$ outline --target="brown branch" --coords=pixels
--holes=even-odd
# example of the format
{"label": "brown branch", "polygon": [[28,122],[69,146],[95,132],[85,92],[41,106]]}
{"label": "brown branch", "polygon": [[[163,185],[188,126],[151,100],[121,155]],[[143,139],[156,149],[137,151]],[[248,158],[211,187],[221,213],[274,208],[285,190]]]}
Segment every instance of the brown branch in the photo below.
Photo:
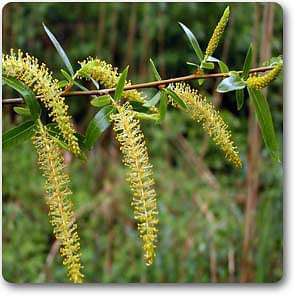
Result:
{"label": "brown branch", "polygon": [[[202,74],[197,72],[190,75],[162,80],[142,83],[124,86],[124,90],[142,89],[147,88],[157,88],[161,86],[167,85],[171,83],[194,80],[196,79],[209,78],[228,77],[230,73],[220,73]],[[109,88],[107,89],[96,90],[80,91],[67,91],[62,93],[61,95],[66,97],[71,96],[88,96],[95,95],[99,96],[115,92],[115,88]],[[19,103],[23,102],[23,98],[12,98],[10,99],[3,99],[1,104],[10,104]],[[268,71],[273,69],[273,67],[260,67],[256,68],[250,69],[250,73],[255,73]],[[242,71],[238,71],[238,73],[242,73]]]}

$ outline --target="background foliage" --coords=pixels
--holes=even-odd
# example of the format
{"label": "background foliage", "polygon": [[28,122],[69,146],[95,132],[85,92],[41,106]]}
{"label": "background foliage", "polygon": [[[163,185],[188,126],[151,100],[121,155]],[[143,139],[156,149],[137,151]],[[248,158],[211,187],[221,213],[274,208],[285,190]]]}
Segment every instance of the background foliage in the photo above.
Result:
{"label": "background foliage", "polygon": [[[183,114],[171,108],[163,123],[158,125],[145,121],[143,126],[156,176],[160,225],[159,242],[155,264],[147,268],[144,264],[130,205],[130,192],[124,178],[125,171],[121,164],[118,146],[110,129],[106,131],[102,139],[90,153],[87,162],[73,159],[67,152],[65,158],[71,177],[82,247],[85,281],[90,282],[235,282],[240,281],[243,252],[245,204],[249,188],[247,182],[250,159],[247,153],[249,146],[247,139],[249,110],[246,106],[239,112],[236,107],[234,93],[229,93],[221,96],[215,94],[224,118],[232,130],[234,139],[238,145],[244,165],[241,170],[234,170],[202,131]],[[21,48],[45,62],[59,79],[64,79],[59,71],[64,66],[43,29],[42,21],[48,26],[64,47],[73,65],[78,67],[77,62],[89,56],[99,56],[121,69],[130,63],[129,76],[134,83],[152,79],[149,58],[153,58],[163,78],[188,74],[192,70],[185,61],[195,61],[194,53],[177,22],[185,23],[197,36],[203,50],[216,23],[225,7],[222,3],[141,3],[137,4],[119,3],[12,3],[5,6],[3,13],[3,52],[8,52],[10,48]],[[3,151],[3,277],[10,282],[67,282],[61,259],[54,250],[56,246],[47,217],[47,208],[43,198],[41,175],[35,165],[36,156],[29,141],[17,147]],[[259,179],[254,231],[250,254],[250,277],[253,282],[276,282],[282,277],[283,222],[282,217],[282,167],[272,161],[266,150],[262,146],[258,165]],[[265,5],[244,3],[231,5],[231,20],[224,37],[224,46],[219,47],[214,56],[222,58],[233,69],[241,69],[252,35],[255,15]],[[94,112],[87,98],[75,97],[67,100],[79,131],[84,132],[87,124]],[[280,143],[282,139],[282,77],[268,89],[268,97]],[[282,53],[282,12],[280,7],[274,4],[275,18],[272,43],[272,55],[276,56]],[[5,106],[3,110],[3,126],[5,130],[20,122],[20,117],[13,112],[12,106]],[[203,87],[203,93],[211,95],[216,85],[215,80],[208,80]],[[11,90],[4,88],[4,97],[16,96]],[[154,95],[154,89],[145,91]]]}

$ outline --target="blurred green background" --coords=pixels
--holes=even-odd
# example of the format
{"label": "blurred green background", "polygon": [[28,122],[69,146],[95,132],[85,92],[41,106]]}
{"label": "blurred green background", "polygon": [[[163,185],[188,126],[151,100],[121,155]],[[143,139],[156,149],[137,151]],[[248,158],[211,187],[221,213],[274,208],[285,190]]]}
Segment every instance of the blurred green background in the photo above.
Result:
{"label": "blurred green background", "polygon": [[[208,138],[199,126],[182,113],[170,108],[163,124],[144,122],[143,126],[156,178],[160,221],[157,254],[152,267],[145,267],[130,204],[131,198],[117,144],[110,127],[88,156],[88,161],[84,162],[65,155],[71,177],[81,242],[85,281],[106,283],[147,282],[275,282],[281,279],[283,272],[283,218],[282,165],[272,162],[257,132],[257,125],[248,104],[239,112],[236,108],[234,92],[221,95],[214,92],[218,80],[208,80],[201,89],[219,108],[223,117],[230,127],[243,161],[243,169],[237,170],[227,163],[223,155]],[[121,69],[129,63],[130,67],[129,76],[133,83],[152,80],[149,64],[150,57],[155,61],[163,78],[189,74],[193,70],[185,61],[196,61],[195,55],[177,22],[182,22],[194,32],[204,50],[213,30],[227,4],[220,3],[11,3],[3,8],[3,53],[17,47],[35,56],[46,63],[58,79],[64,79],[59,71],[64,66],[41,26],[43,21],[62,44],[74,67],[78,68],[77,61],[96,55]],[[47,217],[47,208],[43,196],[43,180],[36,166],[36,156],[30,141],[3,152],[3,276],[7,281],[21,283],[54,282],[68,282]],[[270,48],[272,56],[282,55],[282,9],[276,4],[234,3],[231,7],[231,18],[223,39],[214,56],[221,58],[233,69],[241,69],[249,44],[254,43],[258,62],[264,48],[266,26],[272,27]],[[88,121],[95,113],[87,97],[66,98],[78,130],[84,134]],[[268,97],[280,145],[282,149],[282,76],[268,88]],[[7,104],[3,109],[3,131],[22,121],[13,111],[13,106]],[[6,87],[3,92],[3,98],[18,96]],[[146,90],[147,94],[152,95],[155,90]],[[92,88],[91,83],[83,82],[87,87]]]}

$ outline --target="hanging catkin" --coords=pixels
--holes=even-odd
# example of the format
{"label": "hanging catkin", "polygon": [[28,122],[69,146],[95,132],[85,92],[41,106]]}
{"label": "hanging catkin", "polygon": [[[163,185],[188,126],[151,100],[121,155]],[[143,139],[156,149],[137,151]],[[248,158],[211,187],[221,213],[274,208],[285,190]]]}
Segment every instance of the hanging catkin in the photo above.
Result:
{"label": "hanging catkin", "polygon": [[60,252],[63,258],[63,263],[66,267],[68,271],[68,275],[71,281],[75,283],[82,283],[83,279],[83,276],[81,272],[80,249],[79,237],[77,231],[77,226],[74,222],[73,204],[69,198],[72,193],[69,187],[69,177],[64,171],[63,157],[59,148],[47,131],[47,128],[40,121],[37,127],[36,132],[32,139],[38,155],[38,164],[43,174],[45,181],[46,200],[49,208],[50,223],[52,224],[55,237],[61,244]]}
{"label": "hanging catkin", "polygon": [[157,225],[158,221],[157,214],[156,193],[154,187],[154,181],[152,171],[152,165],[150,164],[147,149],[145,143],[144,136],[140,128],[139,120],[135,119],[135,114],[128,102],[122,106],[117,104],[118,112],[111,117],[114,123],[113,129],[116,133],[116,137],[120,144],[120,148],[123,155],[123,162],[129,169],[127,178],[129,182],[133,196],[132,205],[134,209],[134,217],[138,223],[138,230],[143,243],[144,257],[146,265],[151,265],[155,255],[155,245],[157,234]]}
{"label": "hanging catkin", "polygon": [[[234,146],[228,126],[221,117],[218,111],[214,108],[212,104],[207,101],[206,98],[200,95],[198,91],[192,89],[188,84],[182,83],[177,83],[170,87],[177,95],[183,99],[187,106],[186,112],[191,116],[191,118],[200,123],[204,129],[213,140],[220,148],[224,153],[226,158],[231,162],[237,167],[241,167],[242,163],[239,157],[239,154],[236,146]],[[175,105],[173,101],[170,102]]]}

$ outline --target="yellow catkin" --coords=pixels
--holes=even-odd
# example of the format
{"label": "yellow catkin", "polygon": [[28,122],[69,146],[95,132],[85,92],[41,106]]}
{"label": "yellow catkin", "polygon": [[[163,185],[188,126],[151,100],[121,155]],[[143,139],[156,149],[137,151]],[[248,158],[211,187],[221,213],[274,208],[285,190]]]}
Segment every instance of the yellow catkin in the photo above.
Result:
{"label": "yellow catkin", "polygon": [[229,19],[230,12],[230,8],[228,7],[227,7],[224,12],[222,16],[215,29],[206,49],[205,56],[207,57],[212,55],[217,47],[220,40],[222,36],[226,26]]}
{"label": "yellow catkin", "polygon": [[[221,148],[225,155],[225,157],[237,167],[241,167],[242,165],[237,148],[234,144],[232,140],[230,130],[229,132],[228,126],[221,117],[219,113],[212,104],[207,101],[206,98],[200,95],[198,91],[192,89],[188,84],[182,83],[176,83],[175,85],[171,86],[172,90],[180,97],[185,101],[187,107],[186,111],[191,117],[191,118],[200,123],[201,123],[204,129],[217,145]],[[175,103],[171,101],[175,107]]]}
{"label": "yellow catkin", "polygon": [[46,127],[40,123],[39,124],[35,134],[32,139],[38,155],[38,164],[42,172],[45,179],[46,200],[49,207],[49,211],[50,223],[52,224],[54,233],[56,238],[61,244],[60,252],[63,258],[63,263],[66,267],[68,271],[68,276],[71,281],[75,283],[83,283],[83,274],[81,273],[80,248],[79,237],[77,231],[77,226],[74,222],[73,206],[69,196],[71,195],[71,191],[69,187],[69,176],[64,172],[63,157],[61,151],[49,134]]}
{"label": "yellow catkin", "polygon": [[[112,88],[116,87],[119,77],[118,73],[117,68],[113,68],[111,64],[109,64],[102,60],[98,59],[89,58],[84,61],[78,63],[82,66],[76,73],[81,77],[87,78],[91,77],[95,80],[100,82],[105,88]],[[128,100],[132,100],[140,102],[144,102],[145,98],[144,95],[136,90],[129,90],[123,92],[123,97]],[[130,85],[130,81],[126,81],[126,85]]]}
{"label": "yellow catkin", "polygon": [[3,74],[14,77],[21,81],[33,90],[37,95],[41,97],[41,100],[47,108],[51,110],[50,115],[57,124],[69,146],[72,152],[77,155],[80,153],[77,137],[75,135],[75,131],[71,123],[71,119],[67,112],[69,107],[65,104],[64,99],[61,95],[62,92],[58,85],[58,81],[52,77],[52,73],[48,69],[45,64],[39,64],[37,59],[27,54],[23,54],[21,50],[16,53],[12,49],[10,55],[4,55],[2,63],[3,69]]}
{"label": "yellow catkin", "polygon": [[156,193],[154,187],[154,181],[152,171],[152,166],[149,162],[149,159],[144,139],[144,136],[140,128],[139,120],[135,119],[135,113],[128,102],[122,106],[116,105],[118,112],[111,117],[114,122],[114,126],[113,126],[117,139],[121,146],[120,148],[123,155],[123,162],[129,169],[127,179],[129,181],[133,196],[132,205],[134,209],[134,217],[137,221],[138,225],[138,230],[143,243],[144,255],[144,259],[147,266],[152,264],[155,254],[155,244],[157,236],[157,227],[158,221],[157,214]]}
{"label": "yellow catkin", "polygon": [[248,87],[256,89],[261,89],[267,86],[278,76],[281,71],[283,64],[282,63],[275,65],[275,66],[272,70],[265,74],[266,75],[260,76],[254,75],[249,77],[246,82]]}

